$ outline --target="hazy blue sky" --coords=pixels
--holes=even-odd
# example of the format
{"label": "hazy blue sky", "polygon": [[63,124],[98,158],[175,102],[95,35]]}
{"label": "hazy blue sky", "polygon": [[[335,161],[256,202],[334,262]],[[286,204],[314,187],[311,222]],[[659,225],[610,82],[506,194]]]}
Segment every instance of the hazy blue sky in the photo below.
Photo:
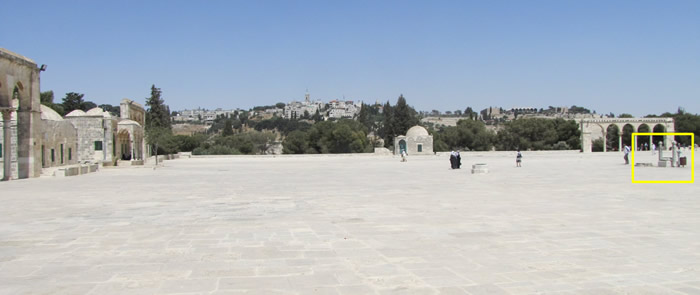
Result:
{"label": "hazy blue sky", "polygon": [[395,100],[401,93],[417,110],[464,110],[468,105],[478,110],[490,106],[510,107],[585,106],[600,113],[628,112],[638,116],[675,110],[680,106],[693,113],[700,113],[700,0],[647,1],[537,1],[153,1],[3,1],[0,46],[24,55],[49,68],[42,75],[41,91],[54,90],[58,102],[66,92],[86,93],[86,99],[99,103],[116,104],[125,97],[144,103],[152,83],[163,89],[163,97],[173,110],[201,107],[245,108],[303,99],[307,87],[313,99],[329,100],[343,98],[368,102]]}

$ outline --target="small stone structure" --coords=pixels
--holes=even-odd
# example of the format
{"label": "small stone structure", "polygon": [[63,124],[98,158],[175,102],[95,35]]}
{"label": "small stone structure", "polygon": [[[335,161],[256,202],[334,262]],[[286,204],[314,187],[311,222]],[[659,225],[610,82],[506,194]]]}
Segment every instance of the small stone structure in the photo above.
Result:
{"label": "small stone structure", "polygon": [[405,150],[409,156],[416,155],[433,155],[433,138],[423,126],[413,126],[407,131],[406,135],[397,136],[394,140],[394,154],[400,155],[402,150]]}
{"label": "small stone structure", "polygon": [[483,163],[479,163],[477,164],[473,164],[472,166],[471,173],[474,174],[484,174],[488,173],[488,165]]}

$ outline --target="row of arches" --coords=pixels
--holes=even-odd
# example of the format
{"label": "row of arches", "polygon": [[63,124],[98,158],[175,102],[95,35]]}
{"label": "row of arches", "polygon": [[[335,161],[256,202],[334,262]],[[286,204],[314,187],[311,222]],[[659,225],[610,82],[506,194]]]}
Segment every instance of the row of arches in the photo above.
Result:
{"label": "row of arches", "polygon": [[[626,145],[631,146],[632,144],[632,133],[662,133],[667,131],[664,125],[660,124],[653,125],[653,128],[646,124],[642,124],[637,127],[636,131],[634,126],[630,124],[625,124],[621,129],[615,124],[610,124],[605,131],[605,151],[618,151],[622,149],[622,146]],[[653,144],[658,144],[660,142],[664,142],[664,136],[660,135],[653,136],[637,136],[635,143],[635,148],[638,150],[650,149]]]}

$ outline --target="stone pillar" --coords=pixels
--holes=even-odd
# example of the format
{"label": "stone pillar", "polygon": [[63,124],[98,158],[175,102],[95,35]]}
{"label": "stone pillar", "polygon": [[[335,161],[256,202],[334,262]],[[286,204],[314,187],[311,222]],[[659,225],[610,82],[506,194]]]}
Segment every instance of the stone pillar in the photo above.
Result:
{"label": "stone pillar", "polygon": [[604,149],[603,152],[607,152],[607,133],[604,129],[602,133],[603,135],[603,144],[604,142],[603,149]]}
{"label": "stone pillar", "polygon": [[581,143],[582,151],[582,152],[587,153],[588,153],[592,152],[592,143],[591,136],[590,132],[583,132],[581,133],[582,139]]}
{"label": "stone pillar", "polygon": [[3,170],[4,172],[2,180],[6,181],[11,179],[12,171],[12,141],[11,120],[12,108],[2,108],[0,111],[2,112],[3,126],[3,163],[4,161]]}
{"label": "stone pillar", "polygon": [[132,161],[135,160],[134,155],[135,157],[134,147],[135,149],[134,144],[134,139],[132,135],[130,138],[130,144],[129,142],[131,149],[130,147],[131,158],[130,158]]}
{"label": "stone pillar", "polygon": [[618,151],[622,151],[622,137],[623,139],[622,135],[619,136],[618,147]]}

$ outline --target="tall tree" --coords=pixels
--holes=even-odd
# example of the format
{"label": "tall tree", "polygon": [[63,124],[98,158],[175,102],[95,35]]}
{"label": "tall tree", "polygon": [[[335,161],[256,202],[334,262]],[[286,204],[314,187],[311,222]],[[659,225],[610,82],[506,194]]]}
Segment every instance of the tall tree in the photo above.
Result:
{"label": "tall tree", "polygon": [[148,107],[146,111],[146,124],[145,128],[147,138],[149,143],[155,145],[156,165],[158,164],[157,158],[159,146],[163,146],[172,134],[172,129],[170,119],[170,112],[168,106],[164,104],[164,99],[161,98],[161,90],[152,85],[151,90],[151,96],[147,98],[146,105]]}
{"label": "tall tree", "polygon": [[160,97],[162,93],[160,88],[156,88],[155,85],[152,85],[151,90],[151,96],[147,98],[146,105],[148,107],[146,111],[146,129],[154,127],[160,127],[171,131],[170,113],[169,108],[166,104],[165,106],[164,99]]}
{"label": "tall tree", "polygon": [[402,94],[397,101],[396,105],[393,110],[393,124],[392,128],[393,135],[400,135],[405,134],[408,129],[418,124],[419,122],[416,116],[415,110],[408,105]]}
{"label": "tall tree", "polygon": [[234,134],[233,129],[232,121],[230,119],[226,119],[224,123],[224,126],[222,132],[222,136],[229,136]]}
{"label": "tall tree", "polygon": [[62,106],[63,104],[64,112],[67,114],[77,109],[82,109],[84,102],[83,98],[84,94],[77,93],[73,92],[68,92],[70,93],[66,93],[66,95],[63,99]]}
{"label": "tall tree", "polygon": [[380,134],[385,140],[385,148],[393,145],[394,132],[393,131],[393,109],[389,101],[387,101],[383,108],[382,112],[384,116],[382,127],[380,130]]}
{"label": "tall tree", "polygon": [[360,111],[358,115],[358,122],[365,126],[368,130],[372,130],[373,124],[373,123],[370,116],[370,109],[369,105],[362,103],[360,107],[361,107]]}

